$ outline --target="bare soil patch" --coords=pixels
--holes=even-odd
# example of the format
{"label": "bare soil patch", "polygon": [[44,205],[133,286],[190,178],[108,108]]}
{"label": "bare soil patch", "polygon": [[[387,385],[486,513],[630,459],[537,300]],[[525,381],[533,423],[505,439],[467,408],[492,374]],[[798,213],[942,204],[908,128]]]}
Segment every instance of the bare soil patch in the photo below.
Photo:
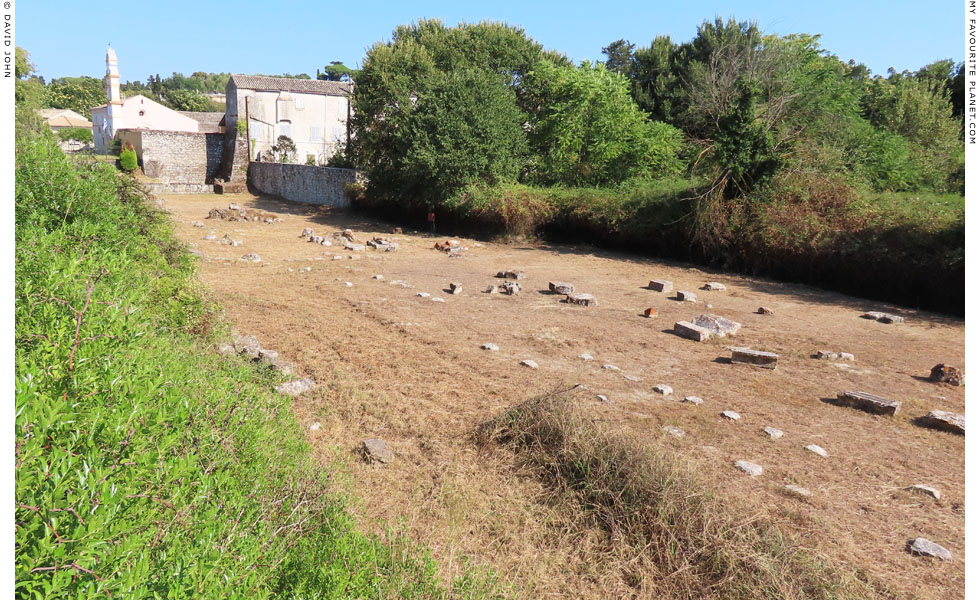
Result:
{"label": "bare soil patch", "polygon": [[[457,259],[432,247],[441,238],[419,233],[390,234],[391,227],[349,213],[243,194],[166,196],[178,236],[202,254],[199,277],[209,285],[239,332],[254,335],[319,383],[317,389],[293,402],[309,441],[325,465],[340,457],[348,462],[364,528],[400,523],[414,539],[429,546],[448,576],[465,560],[490,565],[527,597],[644,597],[644,574],[630,567],[635,557],[618,554],[603,532],[583,527],[546,501],[549,492],[504,450],[480,450],[471,437],[479,425],[517,403],[559,385],[582,384],[610,401],[590,403],[595,419],[685,451],[701,473],[756,512],[778,520],[816,554],[853,565],[886,582],[901,596],[926,599],[964,596],[964,437],[918,427],[914,419],[934,409],[964,413],[965,389],[927,381],[935,364],[964,365],[964,321],[801,286],[736,276],[580,246],[494,243],[463,238],[467,250]],[[673,324],[706,312],[742,323],[735,336],[698,343],[672,334]],[[308,226],[319,236],[350,228],[361,244],[379,234],[400,245],[395,253],[310,244],[298,236]],[[903,402],[897,417],[876,416],[830,403],[843,390],[863,391]],[[204,220],[210,209],[231,203],[272,213],[281,223]],[[779,353],[775,371],[729,362],[728,344]],[[396,453],[391,464],[367,464],[356,457],[364,438],[383,438]],[[909,555],[906,543],[923,536],[952,551],[952,563]],[[484,294],[499,270],[524,270],[518,295]],[[552,281],[573,283],[576,291],[595,295],[598,307],[577,306],[548,291]],[[674,289],[696,292],[696,304],[645,288],[651,279],[672,280]],[[860,317],[871,309],[904,316],[904,324],[885,324]],[[765,474],[750,478],[734,468],[736,459],[761,464]],[[853,353],[855,362],[814,359],[820,350]],[[905,490],[916,483],[940,489],[941,500]],[[787,483],[812,490],[808,499],[785,492]],[[239,248],[218,244],[225,233],[244,242]],[[665,396],[652,391],[655,384],[669,384],[674,392]],[[699,290],[708,281],[725,284],[725,291]],[[828,458],[803,449],[812,443],[828,450]],[[761,430],[769,425],[785,432],[773,440]],[[260,264],[238,261],[246,252],[260,255]],[[683,438],[662,431],[668,424],[685,430]],[[740,413],[738,422],[720,418],[723,409]],[[462,283],[463,293],[450,294],[449,282]],[[705,399],[701,405],[681,402],[688,395]],[[499,352],[480,349],[486,341],[498,345]],[[519,365],[523,359],[536,361],[538,370]],[[757,314],[763,305],[775,314]]]}

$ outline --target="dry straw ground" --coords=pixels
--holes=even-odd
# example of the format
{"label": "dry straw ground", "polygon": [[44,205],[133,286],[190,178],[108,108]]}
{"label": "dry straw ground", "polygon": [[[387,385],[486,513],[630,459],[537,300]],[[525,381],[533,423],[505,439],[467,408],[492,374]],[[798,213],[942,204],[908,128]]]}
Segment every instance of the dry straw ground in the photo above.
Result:
{"label": "dry straw ground", "polygon": [[[683,468],[715,493],[712,507],[731,523],[765,522],[791,534],[806,557],[845,566],[840,573],[883,583],[897,597],[940,599],[964,595],[964,438],[915,426],[913,419],[932,409],[964,412],[965,390],[925,381],[934,363],[964,364],[963,321],[803,287],[717,273],[585,247],[499,244],[464,240],[470,249],[458,260],[432,249],[435,239],[425,234],[389,234],[390,227],[342,212],[244,195],[167,196],[179,237],[204,254],[199,272],[239,332],[253,334],[319,383],[317,390],[294,401],[302,424],[323,424],[307,438],[325,465],[342,458],[353,473],[350,485],[362,500],[355,508],[366,530],[396,523],[431,549],[447,575],[464,561],[491,566],[524,597],[651,597],[670,587],[633,544],[562,496],[527,456],[501,445],[477,443],[478,428],[515,405],[557,387],[583,383],[592,392],[576,394],[575,409],[600,429],[680,458]],[[735,339],[695,343],[668,333],[673,323],[703,313],[715,313],[744,324]],[[350,227],[361,241],[382,233],[400,243],[398,252],[352,252],[311,244],[297,238],[305,226],[323,234]],[[878,417],[824,402],[846,388],[865,391],[904,402],[897,418]],[[210,209],[230,202],[274,212],[285,221],[273,224],[204,220]],[[779,368],[773,371],[726,363],[726,343],[780,353]],[[566,281],[599,298],[598,308],[571,307],[546,291],[550,280]],[[397,453],[392,465],[370,465],[356,458],[359,441],[373,436],[385,439]],[[499,269],[524,269],[523,293],[513,297],[482,293]],[[905,542],[920,535],[943,545],[955,555],[951,564],[909,555]],[[650,279],[664,279],[698,294],[698,304],[679,302],[644,288]],[[905,315],[905,325],[888,325],[859,318],[868,309]],[[857,362],[842,365],[810,357],[820,350],[851,352]],[[245,241],[234,248],[201,239],[209,229]],[[732,467],[741,458],[764,466],[764,475],[750,478]],[[942,490],[940,501],[904,490],[919,482]],[[810,488],[814,496],[806,501],[783,492],[785,483]],[[707,280],[727,284],[725,292],[698,291]],[[771,441],[761,430],[768,425],[784,430],[785,437]],[[741,413],[739,422],[727,422],[718,416],[723,409]],[[830,452],[826,459],[802,449],[816,443]],[[664,434],[665,424],[685,429],[683,439]],[[261,255],[261,264],[236,261],[248,251]],[[667,398],[651,391],[660,382],[674,387]],[[688,394],[705,398],[701,407],[679,402]],[[448,295],[449,281],[463,282],[463,294]],[[445,304],[415,296],[420,290],[446,299]],[[536,371],[518,365],[529,357],[541,366]],[[499,345],[497,353],[479,349],[485,341]],[[754,314],[759,306],[772,307],[775,315]],[[658,312],[653,319],[640,315],[649,306]],[[611,402],[595,401],[592,393],[603,393]]]}

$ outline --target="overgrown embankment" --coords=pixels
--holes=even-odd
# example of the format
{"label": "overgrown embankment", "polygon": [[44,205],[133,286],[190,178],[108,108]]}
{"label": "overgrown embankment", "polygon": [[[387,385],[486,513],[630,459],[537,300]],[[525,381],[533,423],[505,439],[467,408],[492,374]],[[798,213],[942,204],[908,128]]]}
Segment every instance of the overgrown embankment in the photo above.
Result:
{"label": "overgrown embankment", "polygon": [[[911,193],[878,193],[859,190],[827,176],[785,174],[750,197],[711,204],[698,197],[702,189],[683,178],[626,182],[617,186],[593,188],[538,187],[515,184],[490,187],[471,186],[436,210],[440,232],[508,236],[541,236],[554,241],[592,244],[652,256],[686,261],[793,282],[810,284],[867,298],[960,315],[964,312],[965,266],[965,198],[955,194]],[[405,205],[373,200],[356,186],[351,190],[354,206],[386,218],[422,224],[423,211]]]}
{"label": "overgrown embankment", "polygon": [[206,348],[207,337],[217,325],[217,310],[198,290],[189,257],[131,179],[100,163],[72,166],[49,135],[22,135],[17,142],[16,183],[16,388],[15,453],[16,595],[22,597],[229,598],[413,597],[428,598],[484,596],[470,580],[448,587],[440,582],[426,553],[395,534],[381,540],[357,533],[330,473],[314,463],[286,398],[272,393],[276,375],[245,362],[220,358]]}
{"label": "overgrown embankment", "polygon": [[765,517],[753,516],[736,501],[713,491],[695,472],[690,460],[662,445],[613,432],[590,414],[576,408],[574,394],[557,391],[521,403],[481,426],[477,441],[500,443],[517,453],[523,465],[549,486],[554,504],[579,511],[590,524],[607,532],[609,545],[628,547],[630,578],[639,596],[672,598],[852,600],[894,597],[887,589],[852,567],[830,563],[816,551],[804,549],[793,535]]}

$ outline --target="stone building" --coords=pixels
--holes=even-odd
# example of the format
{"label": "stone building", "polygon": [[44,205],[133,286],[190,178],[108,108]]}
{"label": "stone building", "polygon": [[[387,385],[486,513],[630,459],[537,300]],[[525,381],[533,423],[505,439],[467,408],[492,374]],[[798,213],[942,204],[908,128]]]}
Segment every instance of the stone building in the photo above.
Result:
{"label": "stone building", "polygon": [[269,160],[272,146],[276,144],[279,136],[288,136],[297,147],[293,162],[305,163],[311,160],[322,165],[346,142],[348,135],[347,123],[350,113],[349,97],[350,83],[340,82],[242,75],[234,74],[226,86],[226,101],[225,124],[227,131],[235,131],[239,120],[247,123],[250,158],[254,160]]}
{"label": "stone building", "polygon": [[94,144],[96,153],[108,153],[111,148],[117,132],[123,129],[145,129],[165,131],[199,132],[199,121],[171,109],[142,95],[136,95],[122,100],[120,92],[118,62],[115,51],[111,47],[107,49],[106,60],[107,73],[105,78],[108,103],[91,109]]}

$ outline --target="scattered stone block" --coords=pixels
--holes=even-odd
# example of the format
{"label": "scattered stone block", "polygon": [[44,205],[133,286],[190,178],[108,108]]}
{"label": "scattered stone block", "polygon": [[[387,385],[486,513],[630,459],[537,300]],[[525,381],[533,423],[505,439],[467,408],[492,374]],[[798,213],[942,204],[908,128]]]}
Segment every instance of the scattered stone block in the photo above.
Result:
{"label": "scattered stone block", "polygon": [[882,312],[874,311],[870,311],[861,315],[863,318],[875,320],[886,324],[899,323],[904,323],[904,318],[900,316]]}
{"label": "scattered stone block", "polygon": [[365,245],[352,243],[348,241],[344,243],[344,248],[349,251],[365,251]]}
{"label": "scattered stone block", "polygon": [[758,476],[763,474],[763,468],[759,465],[748,461],[740,460],[735,462],[735,465],[738,469],[751,476]]}
{"label": "scattered stone block", "polygon": [[313,380],[309,378],[303,378],[305,379],[296,380],[284,383],[275,388],[278,392],[294,397],[309,391],[313,388],[314,384]]}
{"label": "scattered stone block", "polygon": [[250,336],[239,336],[234,339],[234,348],[237,353],[246,355],[249,359],[256,360],[259,358],[260,347],[257,338],[254,336],[248,335]]}
{"label": "scattered stone block", "polygon": [[862,392],[852,391],[844,391],[837,394],[837,404],[854,408],[874,414],[894,416],[901,409],[901,402],[889,400],[885,398]]}
{"label": "scattered stone block", "polygon": [[596,396],[599,401],[606,403],[610,402],[607,396],[602,394],[597,394]]}
{"label": "scattered stone block", "polygon": [[362,450],[367,461],[370,462],[378,462],[384,464],[390,463],[394,458],[394,454],[388,445],[382,439],[366,439],[362,441]]}
{"label": "scattered stone block", "polygon": [[312,431],[318,431],[321,427],[321,423],[319,422],[314,422],[310,427],[311,432]]}
{"label": "scattered stone block", "polygon": [[692,324],[708,330],[719,337],[724,337],[727,335],[734,335],[741,328],[741,324],[716,315],[706,314],[696,316]]}
{"label": "scattered stone block", "polygon": [[451,294],[456,295],[462,293],[463,289],[462,283],[456,282],[450,282],[449,287]]}
{"label": "scattered stone block", "polygon": [[804,447],[804,449],[818,455],[822,457],[828,457],[829,455],[827,451],[820,446],[815,444],[811,444]]}
{"label": "scattered stone block", "polygon": [[623,377],[627,380],[633,382],[638,382],[643,381],[639,377],[632,375],[624,374]]}
{"label": "scattered stone block", "polygon": [[700,288],[704,290],[715,291],[724,291],[728,288],[725,285],[717,282],[708,282]]}
{"label": "scattered stone block", "polygon": [[653,387],[653,391],[663,395],[670,395],[673,391],[672,387],[666,384],[658,384]]}
{"label": "scattered stone block", "polygon": [[729,420],[736,421],[740,419],[740,414],[734,411],[726,410],[720,413],[722,417]]}
{"label": "scattered stone block", "polygon": [[539,365],[533,360],[529,359],[525,359],[520,362],[521,365],[532,369],[538,369]]}
{"label": "scattered stone block", "polygon": [[672,436],[680,438],[685,436],[685,432],[682,428],[674,426],[667,425],[662,427],[663,431]]}
{"label": "scattered stone block", "polygon": [[346,281],[344,283],[345,287],[352,287],[354,283]]}
{"label": "scattered stone block", "polygon": [[495,344],[491,343],[487,342],[489,343],[484,343],[481,347],[481,349],[492,351],[498,351],[499,347]]}
{"label": "scattered stone block", "polygon": [[383,281],[385,280],[384,276],[380,274],[377,274],[372,277],[374,280]]}
{"label": "scattered stone block", "polygon": [[774,310],[770,308],[766,307],[760,307],[756,310],[758,314],[767,315],[772,315],[774,314]]}
{"label": "scattered stone block", "polygon": [[916,484],[906,488],[911,491],[928,495],[937,500],[941,499],[941,492],[937,489],[933,487],[927,485],[921,484]]}
{"label": "scattered stone block", "polygon": [[432,295],[427,292],[420,292],[416,293],[416,296],[424,298],[427,298],[431,296]]}
{"label": "scattered stone block", "polygon": [[500,291],[505,294],[510,295],[518,295],[522,288],[520,284],[515,281],[508,281],[503,283],[500,287]]}
{"label": "scattered stone block", "polygon": [[486,288],[485,293],[491,294],[495,294],[499,293],[500,289],[497,285],[491,285]]}
{"label": "scattered stone block", "polygon": [[928,556],[937,558],[947,562],[952,560],[952,553],[940,545],[920,537],[909,542],[908,551],[914,555]]}
{"label": "scattered stone block", "polygon": [[620,369],[619,367],[613,364],[606,364],[602,366],[602,368],[608,370],[619,371]]}
{"label": "scattered stone block", "polygon": [[307,238],[309,243],[320,244],[324,241],[325,241],[325,237],[314,235],[312,235]]}
{"label": "scattered stone block", "polygon": [[852,362],[856,359],[853,354],[844,352],[835,352],[822,350],[817,352],[817,358],[823,360],[843,360]]}
{"label": "scattered stone block", "polygon": [[673,290],[673,283],[669,281],[663,280],[651,280],[648,285],[649,289],[660,292],[669,292]]}
{"label": "scattered stone block", "polygon": [[704,328],[686,321],[677,321],[674,326],[674,333],[680,337],[693,340],[699,342],[706,340],[711,337],[711,332]]}
{"label": "scattered stone block", "polygon": [[965,415],[938,410],[932,410],[925,416],[919,418],[920,423],[925,426],[931,428],[955,433],[965,435]]}
{"label": "scattered stone block", "polygon": [[681,301],[692,302],[697,302],[696,294],[688,291],[677,291],[676,295],[676,299]]}
{"label": "scattered stone block", "polygon": [[563,282],[559,282],[555,281],[553,282],[549,282],[549,290],[557,294],[568,295],[574,293],[574,285],[569,283]]}
{"label": "scattered stone block", "polygon": [[768,426],[762,429],[768,435],[770,439],[778,439],[784,436],[784,432],[774,427]]}
{"label": "scattered stone block", "polygon": [[593,360],[593,356],[591,354],[587,353],[583,353],[578,356],[583,360]]}
{"label": "scattered stone block", "polygon": [[443,298],[439,297],[432,297],[432,301],[441,303],[445,303],[447,301]]}
{"label": "scattered stone block", "polygon": [[193,221],[192,223],[193,227],[200,228],[204,228],[205,226],[204,222],[198,221]]}
{"label": "scattered stone block", "polygon": [[686,396],[681,402],[697,405],[701,405],[704,401],[701,397],[693,396]]}
{"label": "scattered stone block", "polygon": [[566,303],[574,304],[583,306],[592,307],[597,306],[597,301],[592,294],[582,293],[577,293],[566,296]]}
{"label": "scattered stone block", "polygon": [[775,369],[779,358],[778,354],[738,347],[731,347],[732,355],[731,359],[733,363],[743,363],[768,369]]}
{"label": "scattered stone block", "polygon": [[656,310],[653,308],[648,308],[644,310],[643,315],[648,318],[653,318],[656,314]]}
{"label": "scattered stone block", "polygon": [[215,344],[214,348],[217,353],[224,357],[233,356],[237,353],[235,347],[230,344],[226,343],[218,343],[220,344]]}
{"label": "scattered stone block", "polygon": [[807,498],[812,497],[812,493],[809,489],[802,487],[788,484],[784,486],[785,490],[794,495]]}
{"label": "scattered stone block", "polygon": [[279,358],[279,354],[277,351],[266,349],[262,349],[260,348],[258,352],[258,360],[268,365],[273,365],[277,363]]}
{"label": "scattered stone block", "polygon": [[261,258],[257,254],[253,253],[243,255],[239,260],[241,261],[257,263],[261,262]]}
{"label": "scattered stone block", "polygon": [[515,270],[507,270],[503,271],[499,271],[495,277],[504,278],[518,280],[525,278],[525,274],[523,271]]}
{"label": "scattered stone block", "polygon": [[941,363],[933,367],[930,374],[930,381],[938,383],[946,383],[955,386],[961,386],[965,384],[965,374],[961,369]]}

